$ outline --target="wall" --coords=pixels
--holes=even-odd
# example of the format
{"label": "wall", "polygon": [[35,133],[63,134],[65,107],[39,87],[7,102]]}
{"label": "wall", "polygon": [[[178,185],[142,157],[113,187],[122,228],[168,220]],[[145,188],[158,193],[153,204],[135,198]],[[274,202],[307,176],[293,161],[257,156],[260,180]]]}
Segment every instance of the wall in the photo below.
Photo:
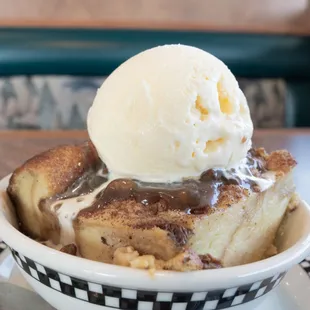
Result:
{"label": "wall", "polygon": [[95,26],[110,27],[153,28],[175,28],[232,31],[263,32],[305,34],[310,34],[310,13],[308,0],[183,0],[74,0],[0,0],[0,26],[38,25],[43,26],[76,26],[91,27]]}

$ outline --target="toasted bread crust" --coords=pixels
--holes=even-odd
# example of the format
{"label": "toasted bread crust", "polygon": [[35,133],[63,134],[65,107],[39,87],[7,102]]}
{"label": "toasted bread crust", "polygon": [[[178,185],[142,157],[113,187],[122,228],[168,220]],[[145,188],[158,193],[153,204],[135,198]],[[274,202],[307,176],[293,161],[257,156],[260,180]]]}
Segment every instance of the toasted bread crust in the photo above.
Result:
{"label": "toasted bread crust", "polygon": [[23,172],[28,172],[33,175],[38,174],[45,175],[47,182],[45,185],[48,189],[48,196],[41,198],[46,198],[63,192],[79,177],[88,169],[92,166],[97,164],[98,156],[94,147],[90,141],[85,142],[85,143],[77,145],[64,145],[53,148],[35,156],[26,161],[23,165],[16,169],[10,179],[8,188],[7,190],[10,195],[14,197],[16,182]]}
{"label": "toasted bread crust", "polygon": [[40,201],[47,198],[63,192],[78,178],[87,170],[98,163],[98,156],[91,142],[88,141],[79,145],[67,145],[59,146],[37,155],[27,161],[20,167],[15,170],[10,179],[7,193],[15,206],[22,230],[24,232],[33,238],[37,238],[41,240],[49,239],[50,230],[58,230],[58,220],[55,218],[51,219],[51,215],[45,214],[47,210],[40,210]]}

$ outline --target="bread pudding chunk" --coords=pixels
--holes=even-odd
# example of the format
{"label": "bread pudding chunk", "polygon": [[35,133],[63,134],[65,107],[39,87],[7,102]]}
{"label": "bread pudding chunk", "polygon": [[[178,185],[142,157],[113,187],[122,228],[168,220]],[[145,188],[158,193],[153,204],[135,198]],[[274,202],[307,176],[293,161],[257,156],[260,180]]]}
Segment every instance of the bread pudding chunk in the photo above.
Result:
{"label": "bread pudding chunk", "polygon": [[[291,172],[296,163],[288,151],[276,151],[269,155],[262,149],[251,149],[239,166],[229,169],[208,169],[199,178],[185,179],[181,182],[167,183],[149,183],[131,179],[118,179],[110,180],[106,166],[102,164],[90,142],[76,146],[62,146],[36,156],[15,171],[11,178],[8,192],[15,205],[20,222],[22,231],[31,237],[63,249],[76,246],[76,251],[69,251],[83,257],[98,261],[148,269],[165,269],[183,271],[239,265],[262,259],[270,248],[294,190]],[[67,154],[67,163],[62,157],[63,152]],[[61,176],[56,168],[61,166]]]}

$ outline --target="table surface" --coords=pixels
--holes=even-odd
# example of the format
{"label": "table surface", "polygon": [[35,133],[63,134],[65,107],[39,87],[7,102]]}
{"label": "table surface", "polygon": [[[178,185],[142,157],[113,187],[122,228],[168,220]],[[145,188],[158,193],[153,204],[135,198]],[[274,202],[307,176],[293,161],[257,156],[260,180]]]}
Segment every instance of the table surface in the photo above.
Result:
{"label": "table surface", "polygon": [[[24,161],[34,155],[47,149],[60,144],[77,143],[87,139],[87,133],[83,131],[5,131],[0,132],[0,178],[8,174]],[[295,170],[295,181],[298,191],[303,199],[310,202],[310,188],[307,183],[310,182],[309,176],[310,168],[310,129],[284,129],[278,130],[258,130],[254,132],[253,146],[264,146],[267,151],[279,149],[288,149],[294,156],[297,160],[298,164]]]}

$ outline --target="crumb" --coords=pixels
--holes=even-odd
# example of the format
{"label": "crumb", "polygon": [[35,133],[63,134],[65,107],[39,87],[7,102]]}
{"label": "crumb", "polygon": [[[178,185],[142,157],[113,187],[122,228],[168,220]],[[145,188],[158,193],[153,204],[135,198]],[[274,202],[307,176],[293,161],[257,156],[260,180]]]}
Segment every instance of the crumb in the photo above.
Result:
{"label": "crumb", "polygon": [[117,249],[114,253],[113,263],[118,265],[131,267],[133,268],[149,270],[151,276],[157,270],[164,270],[183,271],[181,272],[187,271],[200,270],[204,268],[204,264],[198,255],[192,251],[186,250],[178,254],[174,257],[166,261],[157,259],[152,255],[141,255],[132,247],[122,247]]}
{"label": "crumb", "polygon": [[77,248],[75,244],[69,244],[64,246],[59,250],[62,252],[75,256],[77,255]]}
{"label": "crumb", "polygon": [[221,262],[213,257],[209,254],[205,254],[207,255],[201,255],[199,256],[203,264],[203,269],[216,269],[221,268],[223,267]]}
{"label": "crumb", "polygon": [[288,151],[284,150],[278,150],[280,151],[275,151],[270,154],[267,160],[266,167],[268,170],[275,171],[280,175],[288,173],[297,163],[290,153]]}

